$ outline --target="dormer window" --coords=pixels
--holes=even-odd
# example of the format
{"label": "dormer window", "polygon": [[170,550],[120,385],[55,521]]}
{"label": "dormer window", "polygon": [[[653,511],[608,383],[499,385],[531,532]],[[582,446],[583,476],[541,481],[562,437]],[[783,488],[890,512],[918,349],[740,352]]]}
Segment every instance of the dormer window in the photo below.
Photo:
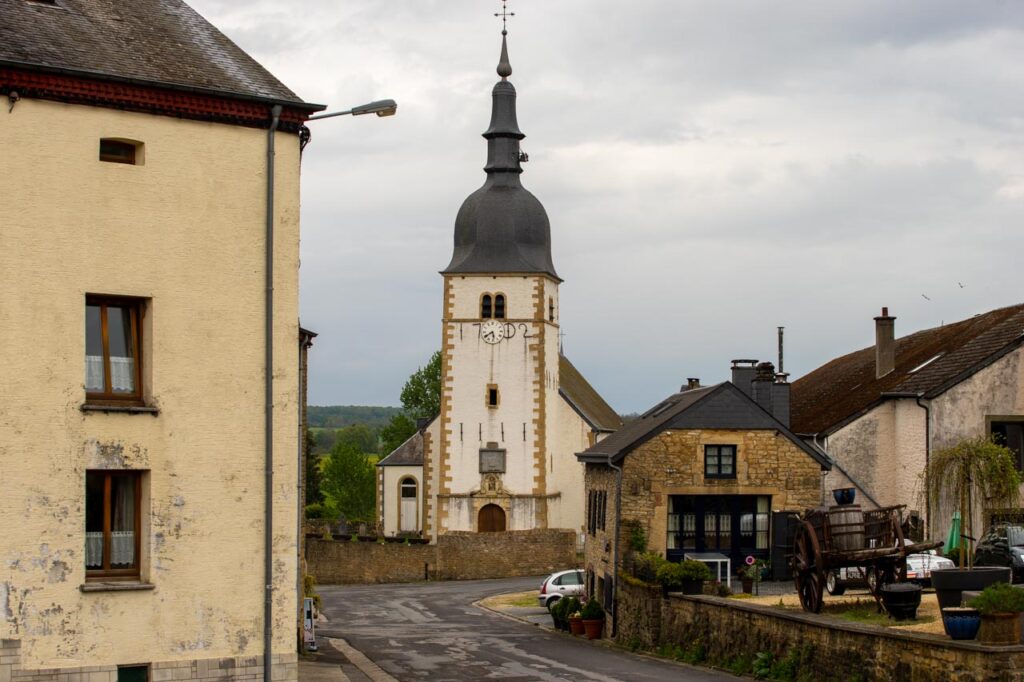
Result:
{"label": "dormer window", "polygon": [[488,319],[493,317],[492,296],[489,294],[484,294],[481,298],[481,318]]}
{"label": "dormer window", "polygon": [[505,310],[505,296],[502,294],[496,294],[494,300],[494,318],[501,319],[505,319],[506,315]]}

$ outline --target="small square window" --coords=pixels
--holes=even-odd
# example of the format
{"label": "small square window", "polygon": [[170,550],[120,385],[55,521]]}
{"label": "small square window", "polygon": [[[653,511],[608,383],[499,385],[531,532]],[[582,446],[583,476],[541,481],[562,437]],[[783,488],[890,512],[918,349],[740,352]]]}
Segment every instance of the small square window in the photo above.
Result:
{"label": "small square window", "polygon": [[90,296],[86,296],[85,326],[85,381],[86,395],[88,402],[142,404],[141,377],[141,321],[143,313],[143,303],[141,299]]}
{"label": "small square window", "polygon": [[1013,453],[1016,466],[1019,471],[1024,471],[1024,418],[1018,418],[1012,421],[1004,417],[1005,421],[990,421],[990,434],[993,441],[1010,449]]}
{"label": "small square window", "polygon": [[736,445],[705,445],[705,478],[715,478],[732,479],[736,478]]}
{"label": "small square window", "polygon": [[140,561],[142,505],[142,472],[130,470],[95,470],[85,472],[85,559],[87,579],[138,578],[140,574]]}
{"label": "small square window", "polygon": [[100,161],[133,165],[138,165],[139,157],[138,151],[142,143],[105,138],[100,140],[99,157]]}

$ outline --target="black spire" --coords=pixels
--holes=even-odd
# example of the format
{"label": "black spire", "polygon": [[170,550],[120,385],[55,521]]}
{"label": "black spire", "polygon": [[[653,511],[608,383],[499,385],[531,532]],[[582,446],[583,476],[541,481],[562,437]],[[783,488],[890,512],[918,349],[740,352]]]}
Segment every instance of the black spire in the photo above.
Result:
{"label": "black spire", "polygon": [[503,29],[501,53],[496,73],[502,78],[492,89],[492,113],[489,127],[483,136],[487,141],[487,162],[484,168],[487,175],[484,185],[465,200],[457,215],[455,227],[455,246],[452,261],[442,273],[545,273],[557,278],[551,258],[550,227],[546,212],[538,200],[520,184],[522,170],[519,142],[526,136],[519,130],[516,114],[516,90],[508,78],[512,72],[507,45],[507,32]]}

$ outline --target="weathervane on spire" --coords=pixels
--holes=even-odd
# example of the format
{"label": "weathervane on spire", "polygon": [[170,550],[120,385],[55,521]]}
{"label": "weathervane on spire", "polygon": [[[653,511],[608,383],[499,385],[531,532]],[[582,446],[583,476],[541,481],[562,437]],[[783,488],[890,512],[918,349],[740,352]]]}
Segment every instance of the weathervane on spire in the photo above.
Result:
{"label": "weathervane on spire", "polygon": [[502,0],[502,12],[493,14],[496,17],[502,17],[503,26],[502,33],[503,35],[507,34],[507,18],[511,16],[515,16],[515,12],[507,12],[507,0]]}

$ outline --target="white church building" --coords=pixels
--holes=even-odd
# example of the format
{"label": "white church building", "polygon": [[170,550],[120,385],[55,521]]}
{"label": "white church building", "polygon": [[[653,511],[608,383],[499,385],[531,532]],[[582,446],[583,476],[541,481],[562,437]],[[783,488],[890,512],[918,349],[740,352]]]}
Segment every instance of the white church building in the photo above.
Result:
{"label": "white church building", "polygon": [[516,96],[504,32],[498,72],[501,79],[493,88],[491,124],[483,136],[488,142],[484,185],[465,200],[456,217],[453,259],[443,271],[442,390],[440,414],[377,464],[377,516],[386,536],[407,533],[435,540],[447,531],[495,531],[549,528],[584,530],[584,467],[574,456],[619,427],[622,421],[560,351],[559,278],[552,262],[549,218],[540,202],[520,184],[522,134],[516,119]]}

